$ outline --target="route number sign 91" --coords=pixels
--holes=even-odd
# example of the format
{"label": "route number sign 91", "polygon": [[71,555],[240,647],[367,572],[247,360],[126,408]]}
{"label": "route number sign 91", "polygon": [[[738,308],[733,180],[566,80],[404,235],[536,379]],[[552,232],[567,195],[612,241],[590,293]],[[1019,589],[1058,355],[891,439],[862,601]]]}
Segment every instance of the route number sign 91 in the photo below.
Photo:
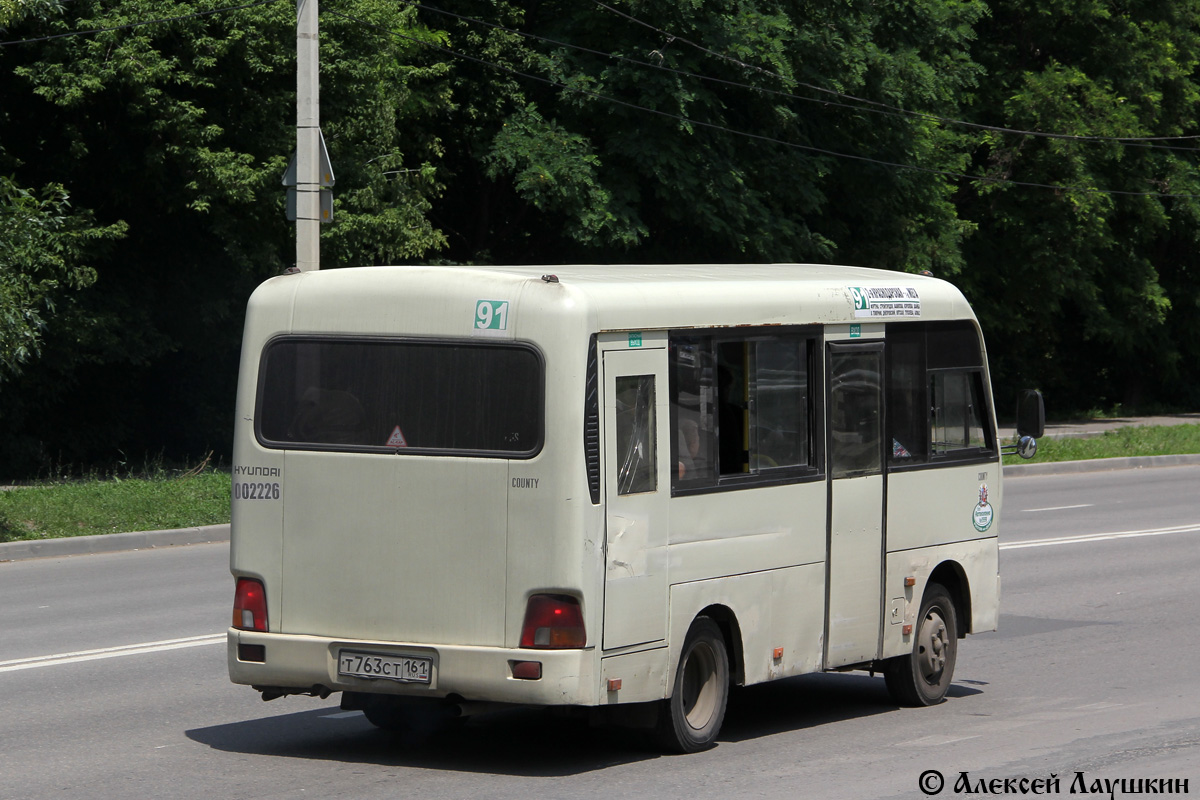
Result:
{"label": "route number sign 91", "polygon": [[478,300],[476,306],[474,328],[478,330],[507,330],[509,301],[485,300]]}

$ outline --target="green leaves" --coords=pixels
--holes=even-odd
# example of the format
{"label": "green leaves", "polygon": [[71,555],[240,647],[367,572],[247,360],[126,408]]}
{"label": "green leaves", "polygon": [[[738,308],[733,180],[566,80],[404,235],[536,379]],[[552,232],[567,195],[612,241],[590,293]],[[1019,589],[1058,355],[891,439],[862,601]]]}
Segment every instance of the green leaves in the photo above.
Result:
{"label": "green leaves", "polygon": [[[998,347],[993,365],[1002,381],[1036,383],[1046,390],[1052,406],[1134,404],[1150,397],[1181,399],[1180,347],[1195,353],[1196,325],[1190,313],[1178,314],[1176,302],[1194,309],[1193,290],[1163,279],[1164,273],[1194,273],[1195,251],[1174,240],[1181,230],[1175,219],[1195,217],[1196,199],[1156,197],[1153,193],[1192,194],[1198,170],[1189,141],[1123,142],[991,133],[979,137],[975,170],[1004,179],[1066,187],[1060,190],[1033,190],[998,184],[980,185],[960,203],[960,215],[978,221],[980,232],[969,240],[963,285]],[[1099,2],[1005,0],[983,24],[976,53],[989,74],[977,100],[975,120],[987,124],[1080,137],[1169,137],[1195,133],[1198,102],[1196,71],[1200,54],[1200,3],[1140,4],[1121,8]]]}
{"label": "green leaves", "polygon": [[441,34],[418,23],[412,8],[382,0],[363,0],[338,7],[339,15],[328,15],[322,19],[322,126],[337,177],[335,223],[322,231],[324,267],[355,266],[403,262],[425,257],[446,247],[445,234],[428,218],[432,200],[442,192],[443,182],[435,166],[442,154],[441,140],[430,122],[445,111],[448,96],[440,82],[448,71],[446,65],[436,62],[418,42],[437,43]]}
{"label": "green leaves", "polygon": [[28,19],[45,19],[62,11],[63,7],[63,0],[0,0],[0,33],[10,26]]}
{"label": "green leaves", "polygon": [[97,272],[83,261],[96,252],[97,246],[124,236],[126,228],[121,224],[102,227],[94,225],[90,213],[71,211],[66,190],[60,185],[49,185],[38,193],[19,187],[8,177],[0,176],[0,384],[19,373],[25,364],[40,353],[43,332],[56,313],[58,304],[97,281]]}
{"label": "green leaves", "polygon": [[[7,272],[0,307],[6,328],[4,366],[21,365],[20,382],[0,388],[0,418],[11,435],[0,463],[31,470],[48,458],[87,462],[119,448],[187,453],[226,448],[243,308],[252,288],[294,261],[293,229],[286,219],[282,176],[295,144],[295,4],[289,0],[189,18],[228,5],[220,0],[72,0],[69,14],[25,18],[7,37],[30,39],[82,30],[130,27],[0,49],[0,174],[14,174],[15,186],[59,186],[26,216],[45,221],[37,237],[0,230],[0,241],[23,241],[20,264]],[[445,113],[444,67],[413,42],[340,17],[325,15],[322,23],[324,132],[338,177],[336,223],[323,229],[326,267],[398,262],[426,257],[445,245],[445,235],[429,220],[430,202],[442,189],[435,165],[442,151],[430,121]],[[382,0],[346,0],[337,11],[422,40],[435,41],[407,7]],[[52,270],[37,260],[50,258],[47,242],[61,245]],[[77,405],[87,386],[88,407]]]}
{"label": "green leaves", "polygon": [[[437,260],[472,263],[837,261],[907,271],[929,270],[962,286],[982,319],[1001,398],[1018,385],[1041,385],[1055,406],[1178,397],[1179,385],[1200,397],[1184,368],[1200,356],[1200,202],[1189,196],[1200,192],[1194,140],[1123,143],[980,129],[955,122],[1084,137],[1193,137],[1200,128],[1200,0],[1118,5],[1099,0],[608,0],[618,14],[588,3],[458,0],[451,15],[390,0],[344,0],[323,7],[321,22],[321,123],[337,177],[334,223],[321,229],[324,268]],[[0,295],[0,412],[14,439],[3,457],[32,463],[56,450],[68,458],[139,444],[185,452],[224,446],[243,303],[257,282],[290,266],[295,251],[280,179],[295,145],[295,6],[288,0],[218,14],[222,0],[0,0],[5,39],[37,39],[82,30],[109,30],[0,48],[0,164],[2,208]],[[91,409],[71,405],[81,386],[98,384]],[[176,426],[154,410],[170,407],[178,417],[219,422]],[[90,441],[63,432],[89,420]]]}
{"label": "green leaves", "polygon": [[494,138],[491,150],[483,159],[487,176],[492,179],[511,179],[518,195],[541,212],[556,212],[562,216],[566,235],[583,244],[610,243],[633,244],[645,231],[631,224],[621,209],[614,208],[611,194],[597,183],[597,174],[601,164],[586,137],[566,131],[554,121],[543,120],[535,105],[531,104],[509,117]]}

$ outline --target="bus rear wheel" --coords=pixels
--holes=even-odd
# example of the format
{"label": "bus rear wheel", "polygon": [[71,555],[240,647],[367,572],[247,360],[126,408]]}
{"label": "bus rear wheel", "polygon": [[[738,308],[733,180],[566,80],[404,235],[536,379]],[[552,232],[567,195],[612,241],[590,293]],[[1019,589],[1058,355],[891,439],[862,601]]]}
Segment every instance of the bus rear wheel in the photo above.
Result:
{"label": "bus rear wheel", "polygon": [[893,701],[904,706],[927,706],[937,704],[945,698],[951,683],[957,654],[957,614],[952,598],[944,587],[936,583],[929,583],[924,594],[916,627],[912,652],[906,655],[888,659],[884,670],[885,684]]}
{"label": "bus rear wheel", "polygon": [[660,745],[667,751],[679,753],[692,753],[711,747],[720,731],[729,695],[730,675],[727,648],[719,627],[710,617],[698,617],[689,629],[680,656],[671,697],[661,705],[656,733]]}

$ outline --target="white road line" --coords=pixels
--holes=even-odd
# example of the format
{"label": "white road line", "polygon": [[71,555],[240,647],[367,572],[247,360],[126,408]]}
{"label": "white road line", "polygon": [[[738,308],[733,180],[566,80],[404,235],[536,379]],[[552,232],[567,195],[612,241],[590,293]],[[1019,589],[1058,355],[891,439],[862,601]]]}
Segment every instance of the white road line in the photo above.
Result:
{"label": "white road line", "polygon": [[1000,544],[998,548],[1002,550],[1075,544],[1110,540],[1200,532],[1200,525],[1188,525],[1156,529],[1137,530],[1107,533],[1101,533],[1031,540],[1024,540]]}
{"label": "white road line", "polygon": [[1095,504],[1082,504],[1040,508],[1028,509],[1024,509],[1022,513],[1030,513],[1054,511],[1075,509],[1091,507]]}
{"label": "white road line", "polygon": [[[0,661],[0,673],[102,659],[143,654],[222,643],[226,641],[226,633],[189,637],[67,653]],[[1200,524],[1165,528],[1094,534],[1019,541],[1000,544],[999,549],[1004,550],[1063,545],[1130,538],[1200,532]]]}
{"label": "white road line", "polygon": [[941,746],[976,738],[980,738],[981,734],[975,734],[971,735],[967,735],[947,737],[946,735],[931,735],[909,741],[896,743],[894,746],[905,747],[926,747]]}
{"label": "white road line", "polygon": [[222,643],[226,641],[226,633],[221,633],[121,646],[26,658],[0,661],[0,673],[102,659],[157,652]]}

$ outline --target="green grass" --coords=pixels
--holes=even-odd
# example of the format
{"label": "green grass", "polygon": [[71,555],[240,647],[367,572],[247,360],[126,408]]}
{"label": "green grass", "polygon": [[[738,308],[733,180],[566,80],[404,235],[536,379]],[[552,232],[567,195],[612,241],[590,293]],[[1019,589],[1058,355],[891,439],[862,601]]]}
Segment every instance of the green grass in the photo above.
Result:
{"label": "green grass", "polygon": [[122,532],[170,529],[230,522],[230,477],[228,473],[209,469],[175,476],[161,472],[152,476],[64,481],[0,491],[0,541],[30,540]]}
{"label": "green grass", "polygon": [[1122,457],[1192,454],[1200,453],[1200,425],[1179,425],[1175,426],[1136,427],[1119,428],[1096,437],[1053,439],[1045,438],[1038,440],[1038,454],[1031,460],[1022,459],[1018,456],[1004,456],[1005,465],[1042,463]]}
{"label": "green grass", "polygon": [[[123,532],[181,528],[229,522],[230,514],[230,474],[209,468],[174,474],[157,467],[148,476],[55,481],[0,492],[0,542]],[[1121,428],[1093,438],[1040,439],[1037,456],[1028,462],[1016,456],[1005,456],[1004,464],[1042,463],[1120,457],[1200,453],[1200,424],[1159,427]]]}

